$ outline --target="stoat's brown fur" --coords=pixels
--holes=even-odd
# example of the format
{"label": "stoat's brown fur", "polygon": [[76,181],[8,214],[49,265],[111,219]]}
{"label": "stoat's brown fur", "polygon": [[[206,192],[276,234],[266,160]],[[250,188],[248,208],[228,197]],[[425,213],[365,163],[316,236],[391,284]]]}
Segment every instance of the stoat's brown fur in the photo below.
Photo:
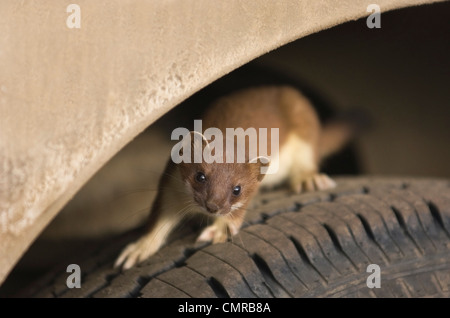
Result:
{"label": "stoat's brown fur", "polygon": [[[298,192],[320,190],[334,187],[335,183],[327,175],[319,173],[319,163],[321,155],[327,154],[340,148],[349,137],[347,130],[331,129],[333,136],[327,136],[321,128],[316,112],[308,100],[293,87],[260,87],[241,91],[221,98],[210,107],[203,118],[203,128],[216,127],[225,133],[226,128],[257,128],[279,128],[279,156],[277,157],[279,170],[276,174],[261,175],[260,171],[261,161],[241,163],[185,163],[175,164],[170,160],[161,178],[158,191],[147,226],[147,232],[137,241],[127,246],[116,261],[116,266],[123,265],[124,270],[144,260],[156,252],[164,243],[169,234],[185,214],[195,212],[209,213],[217,216],[215,222],[201,233],[197,240],[219,242],[227,240],[228,232],[232,235],[237,234],[244,219],[247,206],[261,185],[270,187],[280,183],[287,179],[293,191]],[[200,183],[197,179],[197,173],[203,173],[206,179]],[[241,192],[237,195],[232,194],[235,186],[240,186]],[[268,149],[271,149],[269,136]],[[275,165],[271,162],[269,169]]]}

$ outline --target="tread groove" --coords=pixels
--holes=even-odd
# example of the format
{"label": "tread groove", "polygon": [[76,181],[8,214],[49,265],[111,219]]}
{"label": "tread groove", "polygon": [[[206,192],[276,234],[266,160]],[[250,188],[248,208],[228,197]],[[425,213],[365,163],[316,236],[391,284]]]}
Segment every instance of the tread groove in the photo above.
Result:
{"label": "tread groove", "polygon": [[302,260],[317,272],[324,282],[328,284],[328,281],[323,275],[312,263],[306,253],[306,252],[300,243],[294,237],[290,236],[289,239],[291,240],[295,247],[298,253]]}
{"label": "tread groove", "polygon": [[[419,224],[420,224],[422,230],[425,235],[434,248],[436,251],[437,249],[437,247],[434,241],[430,236],[427,231],[422,221],[422,219],[420,216],[420,214],[416,206],[406,201],[412,208],[414,211]],[[414,192],[410,191],[409,193],[414,196],[419,196]]]}
{"label": "tread groove", "polygon": [[443,230],[447,237],[450,238],[450,235],[445,226],[441,215],[439,210],[436,205],[432,202],[430,201],[426,201],[426,203],[434,220],[435,220],[441,229],[442,230]]}
{"label": "tread groove", "polygon": [[162,282],[168,285],[186,295],[187,295],[187,296],[192,298],[193,297],[186,292],[187,291],[182,290],[176,286],[158,277],[155,277],[154,280],[157,280]]}
{"label": "tread groove", "polygon": [[141,292],[140,292],[151,280],[151,278],[144,276],[140,276],[137,280],[138,285],[134,290],[130,291],[130,297],[128,298],[132,298],[137,297],[141,295]]}
{"label": "tread groove", "polygon": [[[431,246],[436,251],[436,247],[425,229],[415,203],[418,197],[421,200],[423,200],[408,189],[403,190],[398,190],[390,191],[388,197],[382,193],[378,193],[377,198],[391,207],[395,208],[394,215],[397,211],[404,222],[408,232],[414,240],[418,247],[419,252],[423,255],[428,254]],[[412,218],[411,220],[413,228],[405,222],[403,214],[406,212],[406,217]],[[399,225],[401,222],[398,219]]]}
{"label": "tread groove", "polygon": [[[373,263],[373,260],[371,258],[364,250],[360,245],[353,232],[351,228],[347,223],[346,226],[352,238],[352,239],[358,247],[360,251],[364,254],[371,263]],[[344,222],[346,221],[344,220],[343,220]]]}
{"label": "tread groove", "polygon": [[286,296],[290,297],[293,297],[276,279],[273,274],[266,262],[261,256],[257,254],[252,254],[251,257],[264,279],[268,288],[271,293],[273,297],[277,297],[276,293],[281,294],[286,294],[282,296],[288,295]]}
{"label": "tread groove", "polygon": [[241,276],[243,281],[247,286],[251,292],[252,293],[253,293],[255,297],[259,297],[258,296],[252,288],[250,283],[247,280],[244,274],[237,268],[232,264],[231,264],[225,260],[222,259],[213,254],[206,250],[203,250],[204,253],[206,253],[211,256],[226,264],[232,268],[237,272],[238,272],[240,276]]}
{"label": "tread groove", "polygon": [[333,244],[338,252],[348,259],[349,262],[351,263],[355,270],[358,270],[358,267],[353,261],[345,252],[342,247],[338,239],[337,235],[334,231],[328,224],[324,223],[322,225],[325,229],[330,237]]}
{"label": "tread groove", "polygon": [[414,245],[416,249],[420,252],[421,255],[424,255],[424,251],[422,249],[417,243],[411,234],[405,222],[403,217],[398,209],[392,206],[390,206],[390,207],[394,213],[395,216],[398,222],[406,237],[408,237]]}
{"label": "tread groove", "polygon": [[340,275],[342,275],[341,271],[335,265],[329,258],[324,251],[322,246],[314,233],[313,233],[304,226],[303,225],[296,222],[287,218],[283,215],[281,215],[281,217],[296,224],[297,225],[302,228],[312,236],[320,249],[321,252],[324,258],[336,272]]}
{"label": "tread groove", "polygon": [[291,267],[290,263],[286,258],[283,252],[278,249],[278,247],[271,242],[266,240],[265,238],[258,236],[251,232],[246,232],[246,233],[255,237],[262,240],[270,245],[276,250],[278,251],[282,258],[285,263],[288,267],[290,271],[300,282],[306,289],[310,289],[309,288],[305,282],[297,275],[296,271],[292,268]]}
{"label": "tread groove", "polygon": [[357,218],[358,217],[362,224],[365,231],[369,238],[373,241],[383,254],[387,260],[389,262],[390,262],[390,258],[389,257],[386,253],[381,247],[379,243],[377,242],[368,222],[365,218],[365,217],[358,213],[356,213]]}
{"label": "tread groove", "polygon": [[87,295],[88,298],[92,298],[96,293],[108,287],[114,279],[115,278],[120,275],[120,272],[119,272],[111,274],[107,275],[106,274],[105,280],[105,284],[99,288],[93,291]]}
{"label": "tread groove", "polygon": [[[345,218],[338,214],[333,214],[344,223],[347,229],[350,234],[352,239],[355,244],[359,249],[367,258],[371,263],[373,263],[373,259],[372,261],[369,255],[368,255],[360,245],[353,232],[350,225],[349,225],[345,219]],[[321,208],[321,209],[327,212],[331,212],[329,210],[322,207]]]}
{"label": "tread groove", "polygon": [[159,280],[172,287],[180,291],[190,297],[193,298],[192,294],[191,296],[187,291],[181,289],[175,285],[170,282],[166,280],[161,278],[162,277],[157,277],[153,279]]}
{"label": "tread groove", "polygon": [[[386,223],[386,221],[384,217],[383,218],[383,213],[379,211],[379,209],[371,204],[373,202],[366,202],[360,199],[362,198],[358,196],[357,200],[362,204],[363,204],[368,207],[376,213],[380,218],[382,222],[382,224],[390,240],[395,246],[404,258],[405,254],[397,242],[392,235],[391,231]],[[367,199],[372,198],[372,199],[375,197],[366,197]],[[369,223],[367,221],[367,223],[370,227]],[[380,247],[381,249],[381,244]]]}
{"label": "tread groove", "polygon": [[186,264],[185,267],[203,277],[208,285],[209,285],[216,296],[218,298],[230,298],[225,288],[218,280],[211,276],[212,277],[207,277],[198,271],[194,268]]}
{"label": "tread groove", "polygon": [[215,294],[218,298],[230,298],[230,297],[223,285],[216,279],[213,277],[211,277],[207,279],[207,282]]}

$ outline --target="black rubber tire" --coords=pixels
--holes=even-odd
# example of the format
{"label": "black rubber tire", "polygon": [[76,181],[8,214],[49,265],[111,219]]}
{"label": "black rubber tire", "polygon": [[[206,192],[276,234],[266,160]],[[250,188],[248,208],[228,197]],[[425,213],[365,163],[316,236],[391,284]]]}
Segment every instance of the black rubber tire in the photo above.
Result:
{"label": "black rubber tire", "polygon": [[[31,296],[38,297],[449,297],[450,293],[450,186],[449,180],[422,179],[337,178],[338,187],[329,191],[294,195],[284,190],[262,193],[256,197],[248,214],[248,222],[237,236],[227,243],[212,245],[197,245],[193,243],[197,234],[192,231],[174,240],[143,264],[124,272],[113,269],[112,265],[120,250],[132,237],[120,238],[79,263],[83,275],[80,289],[68,289],[65,282],[69,274],[64,271],[50,273],[35,286]],[[376,264],[380,266],[381,288],[367,288],[368,264]]]}

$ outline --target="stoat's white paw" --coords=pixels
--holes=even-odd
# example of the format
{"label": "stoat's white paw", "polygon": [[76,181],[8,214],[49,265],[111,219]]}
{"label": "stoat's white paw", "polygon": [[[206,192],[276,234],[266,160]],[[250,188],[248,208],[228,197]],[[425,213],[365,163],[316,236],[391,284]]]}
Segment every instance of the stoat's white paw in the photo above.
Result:
{"label": "stoat's white paw", "polygon": [[227,241],[228,237],[227,228],[225,227],[220,227],[215,224],[212,225],[207,227],[202,231],[202,232],[197,239],[197,242],[207,242],[212,241],[215,245],[215,243],[219,243]]}
{"label": "stoat's white paw", "polygon": [[237,234],[239,231],[239,227],[237,227],[231,222],[224,221],[223,219],[217,219],[214,224],[205,228],[202,232],[197,239],[197,242],[208,242],[212,241],[214,244],[217,243],[226,242],[229,234],[232,236]]}
{"label": "stoat's white paw", "polygon": [[318,173],[309,176],[300,180],[296,182],[292,185],[294,191],[298,193],[307,192],[307,191],[324,190],[336,187],[335,181],[330,178],[327,174]]}
{"label": "stoat's white paw", "polygon": [[117,259],[115,263],[114,267],[118,267],[122,266],[122,270],[126,270],[143,261],[155,253],[158,249],[157,244],[152,244],[151,240],[145,236],[135,242],[130,244],[125,248]]}

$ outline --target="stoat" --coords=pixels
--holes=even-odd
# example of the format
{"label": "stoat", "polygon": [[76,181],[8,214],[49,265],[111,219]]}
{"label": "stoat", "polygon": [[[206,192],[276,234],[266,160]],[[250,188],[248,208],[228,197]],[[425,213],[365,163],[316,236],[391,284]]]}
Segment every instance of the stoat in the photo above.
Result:
{"label": "stoat", "polygon": [[[318,117],[311,103],[295,88],[283,86],[268,86],[243,90],[221,98],[211,105],[202,119],[203,128],[215,127],[225,132],[227,128],[246,128],[254,127],[258,133],[259,128],[279,128],[279,153],[271,154],[272,162],[247,157],[244,163],[205,163],[189,163],[183,162],[176,164],[170,158],[159,183],[157,196],[153,204],[144,235],[124,249],[114,265],[127,269],[144,260],[159,250],[172,230],[186,214],[200,212],[215,216],[213,224],[205,228],[198,238],[199,241],[225,242],[229,236],[237,234],[243,222],[248,204],[261,186],[271,187],[286,181],[295,193],[327,189],[335,186],[335,182],[325,174],[319,172],[319,163],[322,158],[339,149],[348,141],[352,133],[352,128],[344,125],[332,125],[321,127]],[[275,174],[261,174],[261,167],[265,165],[273,166],[276,159],[278,170]],[[202,147],[209,142],[204,138]]]}

